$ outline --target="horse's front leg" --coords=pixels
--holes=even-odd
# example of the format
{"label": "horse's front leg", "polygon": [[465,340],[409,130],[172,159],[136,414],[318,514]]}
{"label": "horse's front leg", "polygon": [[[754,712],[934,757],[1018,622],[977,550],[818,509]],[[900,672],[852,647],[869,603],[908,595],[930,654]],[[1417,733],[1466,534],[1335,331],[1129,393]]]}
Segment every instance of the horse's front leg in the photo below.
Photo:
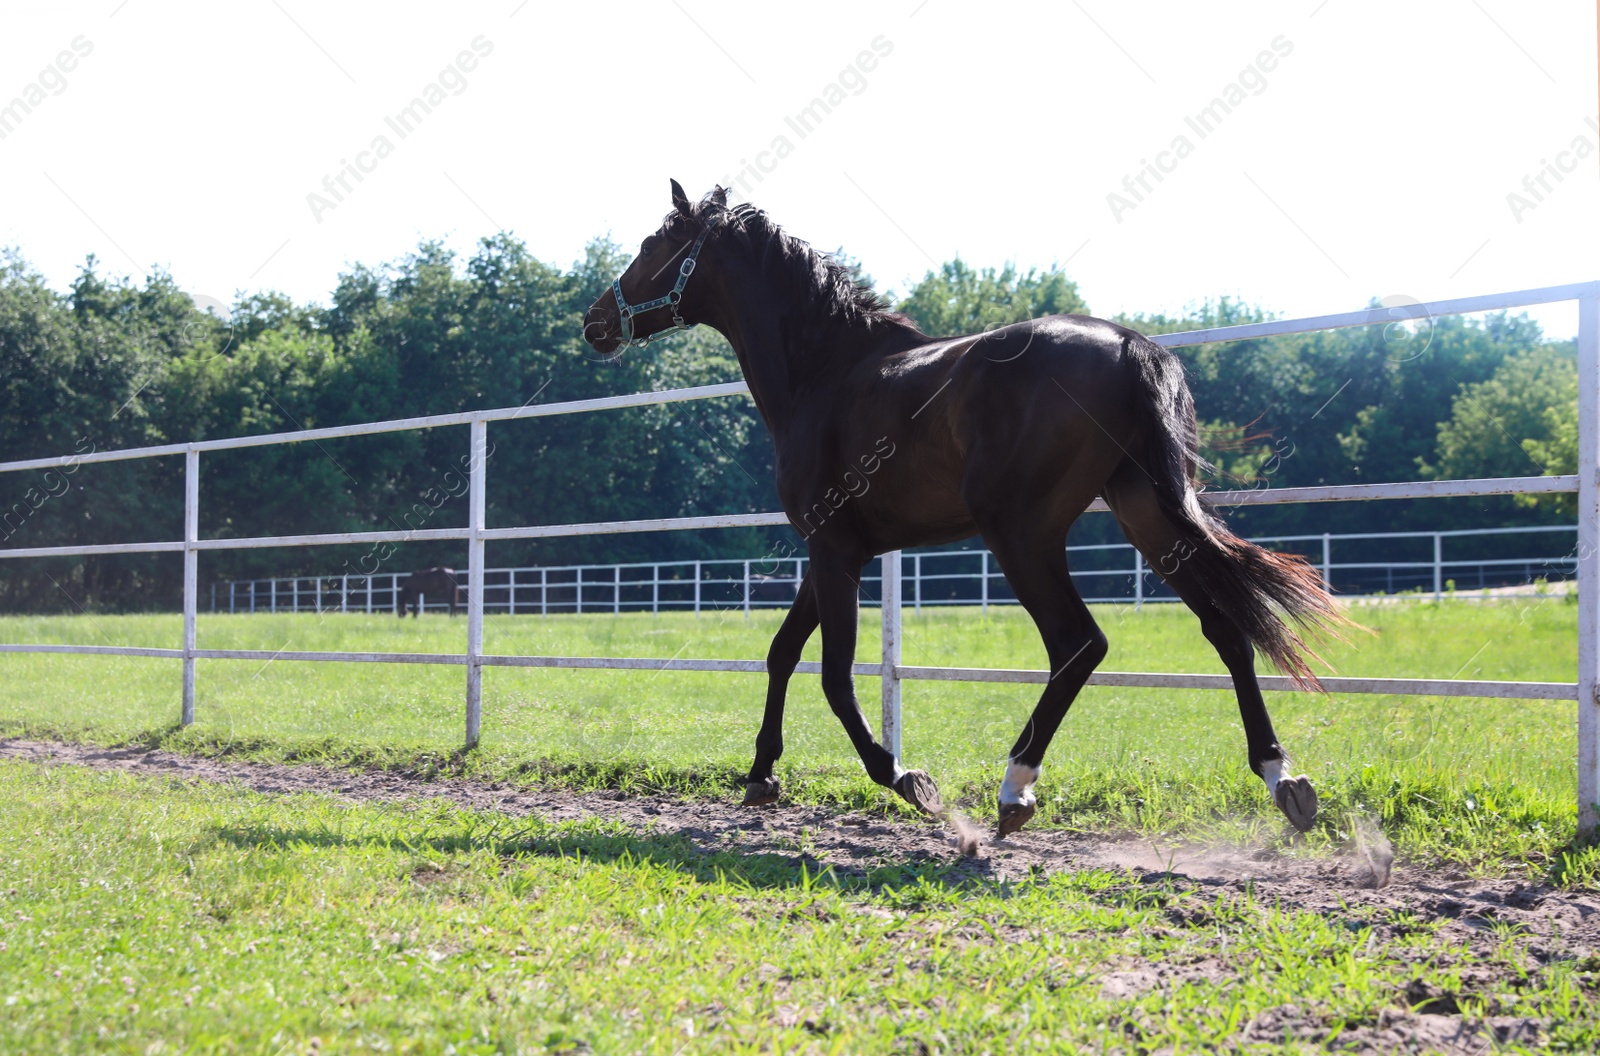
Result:
{"label": "horse's front leg", "polygon": [[767,658],[768,687],[763,721],[757,737],[755,759],[745,780],[744,806],[754,806],[775,803],[781,794],[781,784],[773,775],[773,769],[783,750],[782,730],[787,687],[806,643],[820,621],[809,571],[798,586],[795,600],[772,641]]}
{"label": "horse's front leg", "polygon": [[813,548],[811,570],[822,634],[822,688],[828,701],[861,758],[870,777],[878,784],[894,789],[901,797],[928,814],[942,813],[942,802],[933,780],[922,770],[903,771],[897,759],[875,739],[854,692],[853,673],[859,617],[858,578],[865,560],[846,560],[838,555],[819,553],[819,548]]}

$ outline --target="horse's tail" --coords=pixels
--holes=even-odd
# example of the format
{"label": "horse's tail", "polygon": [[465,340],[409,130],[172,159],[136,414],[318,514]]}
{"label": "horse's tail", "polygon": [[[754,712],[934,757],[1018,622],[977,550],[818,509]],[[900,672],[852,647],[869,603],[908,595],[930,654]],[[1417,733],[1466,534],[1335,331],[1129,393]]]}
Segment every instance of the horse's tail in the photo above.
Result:
{"label": "horse's tail", "polygon": [[1187,545],[1174,554],[1192,573],[1206,595],[1237,624],[1255,648],[1304,689],[1322,689],[1306,658],[1321,660],[1306,644],[1296,627],[1334,634],[1352,622],[1337,609],[1317,570],[1301,556],[1268,551],[1233,534],[1196,491],[1196,475],[1201,466],[1195,408],[1180,362],[1170,351],[1140,336],[1129,341],[1129,351],[1137,364],[1143,396],[1139,401],[1144,441],[1140,456],[1142,468],[1151,476],[1159,508]]}

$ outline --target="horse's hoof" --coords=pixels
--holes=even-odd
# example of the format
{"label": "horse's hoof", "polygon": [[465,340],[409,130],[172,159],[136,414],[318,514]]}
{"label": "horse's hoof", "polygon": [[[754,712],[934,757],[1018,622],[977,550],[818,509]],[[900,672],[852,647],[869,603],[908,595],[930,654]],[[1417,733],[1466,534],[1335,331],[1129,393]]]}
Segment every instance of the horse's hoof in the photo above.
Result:
{"label": "horse's hoof", "polygon": [[781,783],[774,777],[768,777],[761,781],[746,783],[744,796],[741,806],[762,806],[777,802],[781,794]]}
{"label": "horse's hoof", "polygon": [[1002,803],[999,808],[999,818],[996,839],[1002,839],[1019,830],[1035,815],[1036,809],[1035,802],[1009,804]]}
{"label": "horse's hoof", "polygon": [[910,770],[903,773],[894,783],[892,787],[900,796],[923,812],[932,815],[943,814],[942,800],[934,782],[926,772],[918,770]]}
{"label": "horse's hoof", "polygon": [[1304,776],[1282,778],[1277,783],[1274,794],[1275,803],[1299,832],[1306,832],[1312,828],[1318,811],[1318,797],[1308,778]]}

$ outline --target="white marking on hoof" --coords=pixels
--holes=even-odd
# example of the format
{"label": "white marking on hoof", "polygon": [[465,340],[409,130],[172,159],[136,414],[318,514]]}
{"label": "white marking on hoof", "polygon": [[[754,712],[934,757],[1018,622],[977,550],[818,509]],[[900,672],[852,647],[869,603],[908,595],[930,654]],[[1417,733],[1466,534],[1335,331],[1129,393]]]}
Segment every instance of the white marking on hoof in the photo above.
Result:
{"label": "white marking on hoof", "polygon": [[1276,802],[1277,785],[1284,778],[1285,761],[1281,759],[1263,761],[1261,775],[1267,787],[1270,797]]}
{"label": "white marking on hoof", "polygon": [[1271,800],[1288,818],[1297,830],[1302,832],[1309,831],[1315,820],[1318,810],[1318,797],[1308,778],[1287,773],[1287,759],[1263,761],[1261,775],[1267,786]]}
{"label": "white marking on hoof", "polygon": [[999,790],[999,800],[1003,805],[1030,806],[1036,802],[1032,787],[1041,774],[1041,769],[1012,761],[1008,765],[1006,773]]}

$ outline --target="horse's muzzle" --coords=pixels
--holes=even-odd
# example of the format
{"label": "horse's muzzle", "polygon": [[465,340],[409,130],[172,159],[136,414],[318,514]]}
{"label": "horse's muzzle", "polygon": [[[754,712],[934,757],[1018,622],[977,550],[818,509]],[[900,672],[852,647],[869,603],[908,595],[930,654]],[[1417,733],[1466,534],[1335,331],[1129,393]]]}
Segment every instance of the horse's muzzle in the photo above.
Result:
{"label": "horse's muzzle", "polygon": [[612,358],[619,354],[623,343],[619,318],[613,313],[607,312],[597,303],[590,308],[585,317],[583,335],[585,340],[596,353],[607,358]]}

